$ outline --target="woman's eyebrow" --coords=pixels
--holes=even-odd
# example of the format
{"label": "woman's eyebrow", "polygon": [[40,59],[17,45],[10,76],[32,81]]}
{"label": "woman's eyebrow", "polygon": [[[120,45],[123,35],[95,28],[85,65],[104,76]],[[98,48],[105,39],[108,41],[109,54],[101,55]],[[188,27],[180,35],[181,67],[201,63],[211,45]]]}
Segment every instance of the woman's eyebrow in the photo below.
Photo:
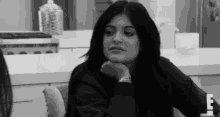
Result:
{"label": "woman's eyebrow", "polygon": [[107,25],[106,28],[114,28],[115,30],[116,27],[112,25]]}
{"label": "woman's eyebrow", "polygon": [[[125,26],[122,28],[129,29],[134,29],[135,30],[134,26],[130,25],[126,26]],[[116,26],[112,25],[107,25],[106,28],[109,28],[116,29]]]}
{"label": "woman's eyebrow", "polygon": [[130,28],[135,29],[134,26],[124,26],[124,28]]}

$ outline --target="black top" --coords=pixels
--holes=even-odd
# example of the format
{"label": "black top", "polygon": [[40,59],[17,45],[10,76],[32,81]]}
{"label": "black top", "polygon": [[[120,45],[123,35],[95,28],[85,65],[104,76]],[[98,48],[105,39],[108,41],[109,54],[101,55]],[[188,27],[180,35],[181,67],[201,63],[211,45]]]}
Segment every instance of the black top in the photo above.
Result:
{"label": "black top", "polygon": [[[134,88],[133,84],[129,83],[118,83],[116,79],[112,78],[109,78],[103,74],[100,73],[95,75],[88,71],[83,63],[79,65],[73,70],[69,84],[69,99],[68,106],[67,111],[74,111],[74,114],[68,116],[75,117],[134,117],[138,109],[135,101],[133,97],[134,95]],[[190,117],[198,117],[201,115],[197,113],[207,113],[206,93],[201,89],[192,81],[190,77],[184,74],[173,64],[167,59],[161,56],[160,65],[167,75],[168,80],[160,81],[162,85],[163,84],[168,84],[165,89],[160,91],[170,96],[164,96],[160,98],[160,102],[156,97],[154,101],[161,103],[155,108],[153,109],[146,109],[146,113],[148,114],[148,117],[173,117],[173,107],[179,109],[185,116]],[[220,107],[215,100],[213,105],[214,114],[220,113]],[[109,79],[107,80],[101,80],[99,79]],[[140,91],[139,93],[144,93]]]}

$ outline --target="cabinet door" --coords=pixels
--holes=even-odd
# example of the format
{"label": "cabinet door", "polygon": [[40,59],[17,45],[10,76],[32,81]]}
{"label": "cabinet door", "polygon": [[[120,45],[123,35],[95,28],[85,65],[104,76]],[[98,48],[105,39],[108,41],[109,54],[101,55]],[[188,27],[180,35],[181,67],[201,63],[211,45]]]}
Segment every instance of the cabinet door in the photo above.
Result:
{"label": "cabinet door", "polygon": [[43,94],[43,90],[47,87],[48,87],[48,84],[44,84],[40,85],[40,84],[38,85],[25,85],[13,86],[13,102],[14,100],[13,106],[12,117],[46,117],[47,115],[47,109],[46,102],[45,98]]}
{"label": "cabinet door", "polygon": [[[72,30],[76,29],[76,23],[75,16],[75,12],[74,12],[76,7],[74,5],[76,1],[77,0],[53,0],[55,4],[59,5],[62,8],[63,12],[64,21],[63,26],[64,26],[64,30]],[[39,24],[38,13],[39,7],[47,3],[47,0],[32,0],[32,14],[33,12],[32,17],[33,21],[31,22],[33,22],[32,26],[32,30],[37,31],[39,31]]]}
{"label": "cabinet door", "polygon": [[23,102],[25,103],[15,103],[13,104],[13,108],[11,117],[47,117],[47,113],[46,105],[45,101],[44,104],[40,103],[42,104],[36,103],[27,103]]}
{"label": "cabinet door", "polygon": [[218,0],[202,0],[203,2],[202,22],[202,31],[203,43],[203,47],[208,47],[206,48],[215,47],[220,47],[220,32],[219,34],[220,26],[220,19],[218,19],[218,15],[220,14],[220,9],[218,8],[220,5],[220,1]]}

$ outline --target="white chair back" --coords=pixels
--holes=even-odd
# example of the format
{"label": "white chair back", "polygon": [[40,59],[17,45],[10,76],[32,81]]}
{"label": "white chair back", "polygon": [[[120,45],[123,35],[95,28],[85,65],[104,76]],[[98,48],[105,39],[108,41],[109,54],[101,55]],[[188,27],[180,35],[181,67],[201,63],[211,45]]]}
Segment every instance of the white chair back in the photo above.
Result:
{"label": "white chair back", "polygon": [[49,87],[45,88],[43,92],[45,96],[46,100],[48,115],[48,117],[64,117],[66,111],[65,110],[65,106],[63,98],[59,90],[55,87]]}

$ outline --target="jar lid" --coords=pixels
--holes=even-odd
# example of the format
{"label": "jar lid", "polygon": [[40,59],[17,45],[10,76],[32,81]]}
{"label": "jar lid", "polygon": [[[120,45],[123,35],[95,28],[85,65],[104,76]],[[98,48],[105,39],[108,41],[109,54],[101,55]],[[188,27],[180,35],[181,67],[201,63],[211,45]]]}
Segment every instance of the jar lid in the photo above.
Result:
{"label": "jar lid", "polygon": [[47,3],[40,7],[41,10],[61,10],[61,7],[56,4],[55,4],[53,0],[48,0]]}

